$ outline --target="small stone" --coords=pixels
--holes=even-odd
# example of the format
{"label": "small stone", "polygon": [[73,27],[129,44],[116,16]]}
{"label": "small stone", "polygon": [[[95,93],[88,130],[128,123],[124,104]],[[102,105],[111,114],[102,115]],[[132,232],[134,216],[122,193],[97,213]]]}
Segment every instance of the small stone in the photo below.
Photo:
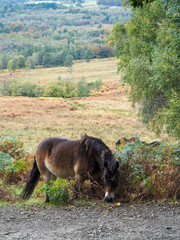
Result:
{"label": "small stone", "polygon": [[167,225],[166,230],[172,230],[172,228],[168,226]]}

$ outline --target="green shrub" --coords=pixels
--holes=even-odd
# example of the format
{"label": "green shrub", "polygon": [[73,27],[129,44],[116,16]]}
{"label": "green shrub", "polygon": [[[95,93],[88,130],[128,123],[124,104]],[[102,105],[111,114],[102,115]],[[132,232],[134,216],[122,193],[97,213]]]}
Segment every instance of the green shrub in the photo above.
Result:
{"label": "green shrub", "polygon": [[14,159],[18,159],[23,158],[26,154],[26,150],[24,146],[24,143],[13,137],[9,137],[11,136],[7,137],[0,137],[0,151],[6,153],[12,157]]}
{"label": "green shrub", "polygon": [[138,141],[134,143],[127,143],[124,148],[121,152],[117,151],[115,154],[117,159],[120,163],[120,172],[119,197],[125,199],[129,200],[138,199],[160,199],[175,198],[179,199],[180,197],[179,181],[180,177],[180,144],[169,146],[162,144],[159,146],[154,147],[146,145]]}
{"label": "green shrub", "polygon": [[11,156],[10,155],[6,153],[0,152],[0,172],[5,173],[8,171],[11,171],[11,173],[13,168],[13,164],[12,160],[13,160]]}
{"label": "green shrub", "polygon": [[11,183],[16,183],[24,179],[24,178],[28,173],[31,167],[31,164],[29,160],[28,154],[24,146],[23,142],[21,142],[15,138],[11,137],[8,137],[4,138],[0,138],[0,176],[3,181]]}
{"label": "green shrub", "polygon": [[48,84],[45,89],[44,96],[47,97],[63,97],[65,93],[65,88],[63,86],[59,86],[55,83],[50,83],[52,84]]}
{"label": "green shrub", "polygon": [[90,95],[91,91],[91,90],[95,90],[99,91],[100,90],[102,81],[101,80],[97,80],[94,82],[87,83],[85,79],[83,77],[77,84],[77,85],[70,80],[63,80],[59,77],[57,81],[52,83],[47,84],[44,89],[36,84],[32,84],[28,82],[20,82],[18,83],[14,81],[8,81],[4,82],[0,89],[2,94],[6,96],[17,96],[38,97],[60,97],[64,98],[81,97],[86,97]]}
{"label": "green shrub", "polygon": [[82,78],[79,82],[78,80],[77,87],[77,93],[78,97],[86,97],[90,95],[90,88],[88,84],[84,78]]}
{"label": "green shrub", "polygon": [[95,90],[100,91],[101,87],[102,81],[100,78],[99,80],[97,80],[94,82],[92,82],[88,83],[88,85],[91,90]]}
{"label": "green shrub", "polygon": [[21,96],[34,97],[38,97],[42,96],[44,91],[41,87],[31,83],[27,82],[21,82],[17,83],[16,81],[7,81],[2,85],[1,90],[2,94],[6,96]]}
{"label": "green shrub", "polygon": [[63,80],[58,80],[58,82],[51,83],[47,85],[45,90],[44,95],[46,97],[60,97],[64,98],[75,97],[76,95],[76,90],[75,86],[72,82]]}
{"label": "green shrub", "polygon": [[36,93],[35,95],[37,86],[36,84],[32,84],[28,82],[21,83],[17,83],[15,82],[11,84],[12,97],[13,96],[23,96],[32,97],[36,97]]}
{"label": "green shrub", "polygon": [[50,182],[51,185],[48,185],[48,188],[46,183],[42,183],[44,184],[42,186],[38,188],[38,191],[42,192],[46,192],[47,191],[50,198],[50,202],[49,203],[53,205],[66,205],[68,202],[69,198],[69,194],[67,188],[68,181],[67,180],[63,180],[59,178],[55,181]]}

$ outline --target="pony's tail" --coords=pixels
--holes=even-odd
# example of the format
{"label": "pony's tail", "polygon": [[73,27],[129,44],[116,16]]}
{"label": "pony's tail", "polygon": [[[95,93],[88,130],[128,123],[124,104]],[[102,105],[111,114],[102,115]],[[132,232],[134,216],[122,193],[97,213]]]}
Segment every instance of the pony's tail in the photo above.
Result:
{"label": "pony's tail", "polygon": [[35,188],[37,184],[40,177],[40,173],[38,168],[37,165],[36,159],[34,155],[34,159],[33,168],[31,170],[29,177],[29,178],[24,189],[22,193],[22,198],[25,200],[29,199]]}

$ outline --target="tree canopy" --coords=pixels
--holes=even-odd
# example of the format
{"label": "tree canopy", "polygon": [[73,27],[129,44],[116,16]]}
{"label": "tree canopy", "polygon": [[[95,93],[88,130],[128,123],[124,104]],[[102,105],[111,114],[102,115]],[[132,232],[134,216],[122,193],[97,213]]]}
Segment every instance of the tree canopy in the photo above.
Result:
{"label": "tree canopy", "polygon": [[138,7],[143,7],[143,4],[149,3],[155,1],[153,0],[128,0],[128,2],[131,6],[135,8]]}
{"label": "tree canopy", "polygon": [[180,56],[180,46],[179,42],[180,36],[179,15],[180,5],[178,0],[157,0],[150,3],[144,4],[142,8],[135,8],[133,18],[125,25],[118,23],[114,26],[111,37],[111,42],[115,49],[115,55],[119,58],[118,69],[124,73],[123,81],[131,86],[131,98],[134,103],[139,103],[144,123],[146,123],[159,133],[165,130],[167,132],[180,139],[180,66],[179,62]]}
{"label": "tree canopy", "polygon": [[[45,67],[58,66],[63,66],[67,64],[66,59],[66,55],[71,55],[74,60],[86,59],[88,61],[94,58],[105,58],[113,56],[113,49],[108,44],[106,40],[109,34],[109,29],[111,28],[112,24],[118,21],[126,22],[132,15],[130,7],[108,6],[97,5],[95,1],[93,1],[89,4],[83,4],[80,6],[71,3],[83,2],[83,0],[73,1],[75,0],[46,1],[10,0],[4,1],[1,0],[2,4],[0,4],[0,70],[7,68],[9,60],[17,59],[20,55],[25,57],[20,64],[18,63],[16,69],[25,67],[28,68],[35,68],[41,66]],[[120,0],[112,0],[111,2],[115,3]]]}

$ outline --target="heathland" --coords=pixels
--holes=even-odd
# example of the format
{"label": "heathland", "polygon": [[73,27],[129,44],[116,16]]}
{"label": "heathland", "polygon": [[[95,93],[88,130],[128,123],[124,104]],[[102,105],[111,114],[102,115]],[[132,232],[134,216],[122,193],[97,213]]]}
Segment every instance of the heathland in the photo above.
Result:
{"label": "heathland", "polygon": [[[0,21],[1,45],[2,55],[0,55],[0,95],[0,192],[2,200],[20,201],[19,196],[32,164],[34,152],[38,143],[47,137],[56,136],[78,139],[85,134],[100,138],[109,146],[120,165],[120,173],[119,184],[116,193],[118,201],[124,202],[170,199],[174,201],[180,199],[179,181],[180,177],[179,146],[178,142],[163,133],[158,137],[143,125],[138,105],[143,103],[151,108],[143,108],[143,112],[148,113],[148,120],[153,124],[153,118],[159,106],[163,106],[164,101],[158,101],[159,93],[155,91],[172,82],[177,90],[176,75],[167,79],[166,75],[173,71],[168,66],[166,74],[160,71],[160,75],[155,76],[156,68],[152,71],[152,51],[144,51],[144,46],[153,51],[152,39],[157,44],[157,39],[149,24],[153,22],[145,18],[148,23],[145,28],[135,27],[132,22],[136,24],[143,21],[134,21],[134,17],[126,26],[122,24],[116,24],[111,39],[120,62],[113,58],[113,48],[107,41],[107,37],[114,21],[121,20],[118,10],[126,11],[121,22],[126,22],[126,18],[130,17],[128,10],[121,7],[97,6],[95,1],[88,1],[84,4],[60,4],[40,3],[27,5],[26,1],[22,0],[23,4],[17,3],[3,5],[0,9],[1,17]],[[168,89],[167,96],[175,96],[174,101],[167,101],[168,112],[158,111],[160,114],[176,120],[169,125],[178,136],[175,126],[176,124],[178,130],[178,92],[172,91],[172,87],[163,87],[162,96]],[[71,184],[59,180],[51,186],[49,191],[55,194],[59,202],[55,202],[52,204],[63,204],[70,203],[67,193],[72,194]],[[90,182],[86,182],[84,193],[80,199],[102,199],[104,192],[98,185],[93,194],[89,189]],[[129,138],[135,136],[135,143],[122,144],[119,148],[115,143],[124,137]],[[42,182],[34,195],[36,201],[43,198],[41,193],[45,188]],[[156,21],[159,17],[157,10],[159,5],[154,8],[154,2],[151,7],[147,6],[145,13],[155,11],[157,16],[154,26],[159,27]],[[142,36],[143,44],[138,40],[134,40],[136,29],[143,31]],[[131,100],[146,100],[137,102],[134,109],[129,97],[132,92]],[[150,142],[159,140],[158,145],[154,146],[143,143]],[[168,20],[169,16],[162,8],[162,17]],[[163,130],[163,118],[157,118],[158,122]],[[135,17],[142,18],[141,9]],[[137,60],[137,53],[144,56]],[[66,194],[59,197],[58,194],[62,191]],[[139,51],[134,43],[143,50]],[[132,31],[125,31],[128,26]],[[131,83],[138,83],[137,87]],[[158,83],[158,87],[155,87],[154,83]],[[147,66],[142,68],[141,63]],[[97,7],[94,11],[92,5]],[[128,48],[130,42],[132,46]],[[117,65],[119,70],[117,75]],[[147,37],[147,28],[149,33]],[[120,206],[118,202],[116,206]]]}
{"label": "heathland", "polygon": [[[89,97],[77,98],[48,98],[6,97],[0,96],[1,106],[0,116],[1,120],[0,127],[1,136],[11,136],[16,137],[23,141],[27,147],[34,151],[38,142],[47,137],[52,136],[58,136],[78,139],[77,138],[86,133],[103,139],[111,148],[115,149],[115,144],[118,139],[122,137],[130,137],[137,135],[144,141],[160,140],[142,124],[140,117],[137,110],[132,108],[132,104],[128,99],[128,89],[123,86],[121,80],[121,74],[117,74],[116,59],[113,58],[109,59],[93,60],[88,63],[82,61],[74,63],[72,73],[67,72],[67,68],[62,67],[28,70],[20,70],[10,75],[7,71],[1,72],[1,84],[6,79],[12,80],[18,82],[30,82],[44,86],[45,84],[55,81],[60,77],[66,81],[76,82],[83,78],[88,82],[92,82],[100,79],[102,83],[99,91],[93,91]],[[164,135],[161,139],[167,139]]]}
{"label": "heathland", "polygon": [[[39,142],[46,138],[56,136],[74,139],[78,139],[85,134],[102,139],[114,153],[117,159],[120,163],[120,184],[117,191],[117,197],[122,201],[130,201],[134,199],[165,199],[170,197],[175,199],[179,197],[178,182],[179,177],[178,146],[168,136],[164,135],[158,137],[144,126],[139,115],[138,107],[133,108],[129,96],[129,88],[121,83],[121,74],[117,74],[116,59],[113,58],[109,59],[96,59],[89,62],[83,61],[74,62],[73,67],[73,71],[69,74],[68,68],[62,67],[28,70],[19,70],[11,74],[4,70],[1,73],[1,82],[3,87],[5,79],[19,83],[32,82],[45,88],[47,84],[59,81],[69,81],[76,84],[82,78],[84,82],[91,83],[100,79],[101,87],[98,89],[91,90],[90,94],[86,97],[70,97],[72,98],[44,97],[0,96],[0,123],[1,141],[0,145],[2,162],[0,166],[1,170],[0,175],[3,188],[1,193],[3,198],[14,201],[22,188],[32,165],[33,157],[34,153]],[[149,147],[144,145],[139,142],[121,147],[120,149],[116,147],[116,142],[123,137],[129,138],[134,136],[142,141],[149,142],[157,140],[161,142],[160,146],[154,147]],[[85,188],[86,195],[82,195],[82,199],[92,198],[101,199],[103,196],[103,191],[98,189],[92,196],[87,184]],[[64,190],[64,183],[69,189],[69,184],[60,182],[55,183],[53,193],[60,185]],[[35,198],[43,199],[43,195],[36,192]],[[4,187],[4,183],[10,184]],[[18,183],[18,190],[17,186],[13,185]],[[169,146],[171,142],[174,144]],[[11,162],[13,158],[13,166]]]}

